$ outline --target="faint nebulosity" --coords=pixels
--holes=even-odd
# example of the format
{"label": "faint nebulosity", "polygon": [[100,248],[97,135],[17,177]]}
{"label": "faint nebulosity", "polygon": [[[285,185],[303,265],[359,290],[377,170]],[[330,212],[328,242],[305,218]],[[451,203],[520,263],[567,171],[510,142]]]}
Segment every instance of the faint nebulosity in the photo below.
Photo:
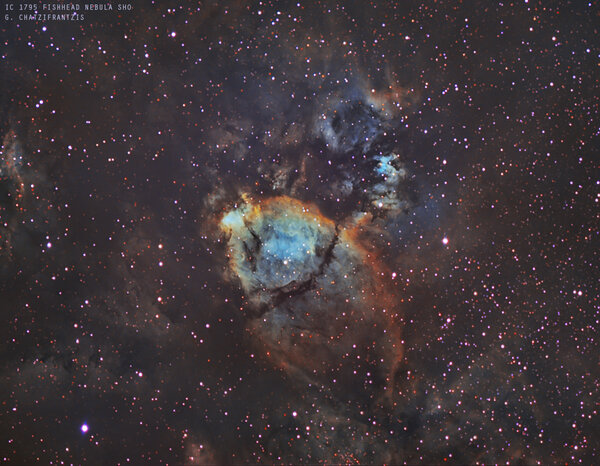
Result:
{"label": "faint nebulosity", "polygon": [[598,448],[598,321],[600,157],[598,4],[584,2],[528,2],[149,2],[126,11],[102,11],[77,22],[2,20],[0,110],[0,309],[2,313],[0,440],[2,459],[10,464],[516,464],[597,463]]}

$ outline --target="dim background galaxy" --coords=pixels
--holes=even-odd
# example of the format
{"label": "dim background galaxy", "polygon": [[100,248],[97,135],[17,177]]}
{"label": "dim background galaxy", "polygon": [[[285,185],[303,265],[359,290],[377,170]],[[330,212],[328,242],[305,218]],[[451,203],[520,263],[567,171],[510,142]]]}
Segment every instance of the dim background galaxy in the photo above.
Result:
{"label": "dim background galaxy", "polygon": [[599,462],[599,307],[600,79],[599,6],[596,2],[516,1],[430,2],[297,1],[137,2],[131,12],[96,12],[74,22],[1,20],[0,63],[0,458],[10,464],[492,464],[591,464]]}

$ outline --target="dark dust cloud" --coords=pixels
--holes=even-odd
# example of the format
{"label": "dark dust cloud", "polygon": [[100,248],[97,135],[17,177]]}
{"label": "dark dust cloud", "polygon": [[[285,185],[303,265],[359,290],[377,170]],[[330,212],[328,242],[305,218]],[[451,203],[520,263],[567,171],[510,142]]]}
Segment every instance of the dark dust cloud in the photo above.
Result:
{"label": "dark dust cloud", "polygon": [[541,464],[598,463],[599,177],[599,79],[598,4],[583,2],[527,2],[138,2],[131,12],[102,12],[77,22],[4,20],[2,24],[0,114],[0,335],[0,458],[10,464]]}

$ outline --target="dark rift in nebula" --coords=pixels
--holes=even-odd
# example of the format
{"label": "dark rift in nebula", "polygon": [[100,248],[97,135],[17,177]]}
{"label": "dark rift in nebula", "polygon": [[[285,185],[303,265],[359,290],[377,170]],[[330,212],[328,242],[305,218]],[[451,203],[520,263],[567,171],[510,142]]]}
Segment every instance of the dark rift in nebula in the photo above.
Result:
{"label": "dark rift in nebula", "polygon": [[355,227],[337,225],[314,206],[285,196],[258,201],[246,198],[223,216],[219,226],[228,237],[228,252],[230,268],[249,298],[250,305],[256,312],[249,325],[252,333],[270,350],[277,362],[293,373],[325,385],[334,380],[350,380],[356,361],[373,365],[374,375],[381,383],[369,389],[383,393],[393,384],[393,374],[402,352],[400,330],[394,305],[384,283],[388,275],[376,263],[376,257],[362,246]]}

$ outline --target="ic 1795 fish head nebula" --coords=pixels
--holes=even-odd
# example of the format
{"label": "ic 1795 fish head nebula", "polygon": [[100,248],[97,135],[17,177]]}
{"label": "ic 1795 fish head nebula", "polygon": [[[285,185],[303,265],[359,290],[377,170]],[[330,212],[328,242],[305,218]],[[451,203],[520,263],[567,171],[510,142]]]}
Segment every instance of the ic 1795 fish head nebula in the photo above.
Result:
{"label": "ic 1795 fish head nebula", "polygon": [[366,389],[368,396],[383,394],[390,386],[401,351],[398,326],[394,321],[393,303],[382,280],[375,256],[365,250],[354,230],[334,223],[313,206],[282,195],[259,202],[246,200],[225,214],[220,223],[221,230],[227,235],[230,269],[247,294],[255,315],[248,324],[252,334],[268,348],[276,361],[293,373],[328,386],[340,397],[345,397],[343,380],[367,366],[377,382]]}

